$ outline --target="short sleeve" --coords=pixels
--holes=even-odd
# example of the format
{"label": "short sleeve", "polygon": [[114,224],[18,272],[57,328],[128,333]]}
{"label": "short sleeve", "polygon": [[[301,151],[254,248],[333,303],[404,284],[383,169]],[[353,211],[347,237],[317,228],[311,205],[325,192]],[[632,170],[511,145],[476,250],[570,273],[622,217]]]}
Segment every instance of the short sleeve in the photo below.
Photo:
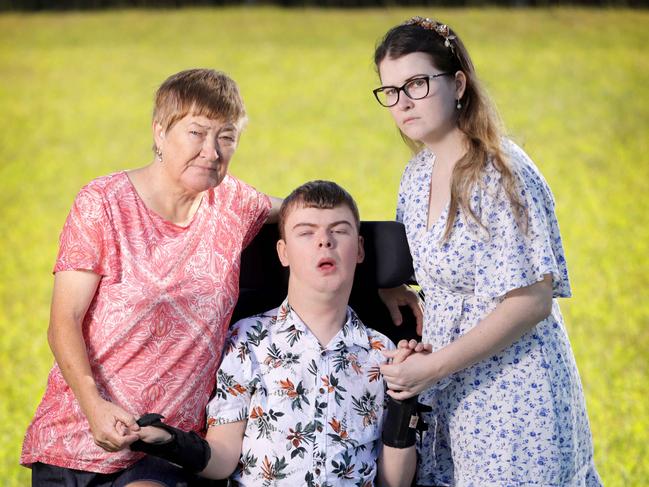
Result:
{"label": "short sleeve", "polygon": [[101,189],[91,183],[83,188],[76,197],[60,235],[59,250],[53,273],[68,270],[89,270],[101,275],[108,275],[113,266],[114,254],[111,250],[111,246],[109,237],[112,227]]}
{"label": "short sleeve", "polygon": [[239,180],[235,179],[237,185],[240,207],[240,215],[242,219],[244,236],[243,241],[243,249],[249,244],[257,234],[267,219],[269,213],[271,208],[271,202],[268,196],[258,191],[251,186]]}
{"label": "short sleeve", "polygon": [[225,345],[225,353],[221,364],[217,372],[215,395],[207,407],[207,422],[208,426],[235,422],[248,419],[250,402],[256,387],[259,368],[254,356],[252,357],[247,332],[253,319],[247,318],[236,323],[230,330]]}
{"label": "short sleeve", "polygon": [[481,220],[488,232],[488,237],[477,244],[475,294],[484,297],[500,297],[512,290],[528,286],[540,281],[547,274],[551,274],[553,283],[553,297],[569,297],[571,293],[565,257],[554,206],[554,199],[548,185],[526,154],[509,141],[505,148],[510,158],[512,168],[517,181],[519,196],[527,211],[527,223],[518,221],[501,182],[500,174],[492,166],[487,170],[479,196]]}

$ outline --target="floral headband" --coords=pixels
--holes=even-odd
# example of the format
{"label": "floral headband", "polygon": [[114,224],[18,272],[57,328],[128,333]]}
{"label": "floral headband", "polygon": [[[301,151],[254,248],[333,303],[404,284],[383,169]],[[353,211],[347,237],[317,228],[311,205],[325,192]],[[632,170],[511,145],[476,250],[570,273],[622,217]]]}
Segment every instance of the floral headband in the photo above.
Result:
{"label": "floral headband", "polygon": [[444,45],[449,48],[454,55],[455,53],[455,49],[453,44],[451,41],[456,39],[456,35],[450,35],[450,28],[445,24],[441,24],[432,19],[416,16],[406,21],[401,25],[417,25],[425,29],[434,31],[435,32],[444,39]]}

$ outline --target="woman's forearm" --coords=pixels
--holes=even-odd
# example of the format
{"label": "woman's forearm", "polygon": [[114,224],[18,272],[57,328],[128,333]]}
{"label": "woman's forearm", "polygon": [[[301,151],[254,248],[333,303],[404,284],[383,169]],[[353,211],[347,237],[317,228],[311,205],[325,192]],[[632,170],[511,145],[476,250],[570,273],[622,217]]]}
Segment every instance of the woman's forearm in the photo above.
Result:
{"label": "woman's forearm", "polygon": [[97,289],[101,276],[88,271],[64,271],[56,273],[52,301],[50,323],[48,330],[48,341],[64,379],[72,391],[88,421],[95,443],[108,451],[117,451],[126,447],[139,437],[133,432],[138,429],[134,416],[117,405],[100,397],[92,372],[83,335],[82,326],[85,315]]}
{"label": "woman's forearm", "polygon": [[527,287],[510,292],[498,306],[472,329],[456,340],[438,351],[431,353],[424,352],[410,356],[402,364],[387,364],[380,367],[390,390],[389,394],[396,399],[404,399],[419,393],[439,381],[452,374],[468,367],[503,350],[550,314],[552,305],[552,282],[550,276],[546,276],[544,280]]}
{"label": "woman's forearm", "polygon": [[546,276],[544,280],[527,287],[516,290],[508,294],[504,300],[496,308],[471,330],[447,346],[437,352],[435,360],[439,365],[437,373],[443,377],[450,375],[498,353],[506,348],[544,319],[550,314],[552,305],[552,282],[550,277]]}
{"label": "woman's forearm", "polygon": [[82,325],[85,314],[97,288],[100,276],[89,272],[68,271],[56,273],[48,332],[48,342],[63,376],[85,413],[91,402],[99,397],[89,362],[85,343],[82,332]]}

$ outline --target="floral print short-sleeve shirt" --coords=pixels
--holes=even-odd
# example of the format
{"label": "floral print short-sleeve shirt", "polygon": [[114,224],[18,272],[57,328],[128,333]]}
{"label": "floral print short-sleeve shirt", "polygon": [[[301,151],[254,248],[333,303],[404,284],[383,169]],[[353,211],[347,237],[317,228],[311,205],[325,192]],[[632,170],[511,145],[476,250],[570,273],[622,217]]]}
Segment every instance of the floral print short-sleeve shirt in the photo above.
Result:
{"label": "floral print short-sleeve shirt", "polygon": [[326,347],[322,346],[285,300],[279,308],[241,321],[234,325],[227,340],[224,358],[217,375],[216,395],[207,408],[208,426],[247,420],[239,465],[232,478],[242,486],[372,486],[376,473],[376,462],[379,452],[385,388],[379,367],[385,360],[380,350],[395,348],[384,335],[365,327],[350,308],[342,328]]}

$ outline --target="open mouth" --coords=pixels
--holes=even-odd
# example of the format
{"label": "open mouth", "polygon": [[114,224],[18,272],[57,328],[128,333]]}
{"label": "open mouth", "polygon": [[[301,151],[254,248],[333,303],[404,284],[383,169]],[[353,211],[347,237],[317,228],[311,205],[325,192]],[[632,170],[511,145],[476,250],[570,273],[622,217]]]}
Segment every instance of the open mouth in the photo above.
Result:
{"label": "open mouth", "polygon": [[318,263],[317,265],[318,269],[323,270],[330,270],[334,268],[335,266],[335,261],[332,259],[321,259]]}

